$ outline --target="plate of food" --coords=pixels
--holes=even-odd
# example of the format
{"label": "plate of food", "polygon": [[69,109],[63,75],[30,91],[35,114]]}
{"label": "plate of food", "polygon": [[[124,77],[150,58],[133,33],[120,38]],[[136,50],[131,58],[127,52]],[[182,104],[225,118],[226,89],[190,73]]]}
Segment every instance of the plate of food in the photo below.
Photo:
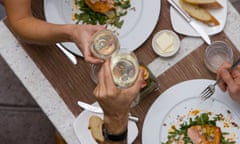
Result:
{"label": "plate of food", "polygon": [[216,91],[212,97],[206,101],[202,101],[198,96],[201,91],[208,85],[215,82],[213,80],[199,79],[182,82],[171,87],[161,94],[152,105],[147,113],[144,121],[142,133],[142,144],[158,144],[162,143],[162,144],[182,142],[183,143],[192,143],[198,141],[212,141],[217,141],[222,144],[227,142],[240,143],[240,104],[233,101],[227,93],[223,93],[217,86]]}
{"label": "plate of food", "polygon": [[[179,6],[181,8],[194,19],[192,20],[195,21],[206,31],[208,35],[213,35],[218,33],[221,32],[224,28],[226,22],[227,16],[227,0],[208,0],[210,1],[202,0],[175,0],[175,1]],[[196,36],[196,37],[200,36],[186,21],[173,7],[170,7],[170,14],[172,26],[174,30],[178,33],[189,36]]]}
{"label": "plate of food", "polygon": [[[117,6],[116,2],[124,2],[129,1],[128,8],[123,10],[121,9],[121,13],[118,21],[113,23],[118,23],[110,28],[115,31],[118,35],[120,42],[120,47],[127,48],[132,51],[136,49],[145,42],[145,40],[149,37],[158,21],[158,18],[160,14],[161,0],[150,0],[146,1],[132,0],[117,0],[119,1],[114,1]],[[83,5],[78,3],[85,0],[44,0],[44,11],[46,19],[49,22],[57,24],[66,24],[83,23],[87,21],[88,19],[86,15],[81,15],[80,14],[84,11],[84,14],[88,14],[88,11],[85,11],[86,7],[85,5],[84,10],[79,9]],[[69,50],[77,55],[82,56],[82,54],[75,44],[70,42],[64,42],[63,45]],[[101,20],[97,21],[92,20],[91,23],[100,24],[105,24]],[[108,27],[110,25],[112,26],[112,23],[107,23]],[[110,18],[112,13],[110,11]],[[107,20],[109,22],[108,17]],[[92,0],[87,0],[90,1]],[[91,14],[92,16],[92,11]]]}
{"label": "plate of food", "polygon": [[[75,120],[73,124],[74,131],[77,137],[81,144],[97,144],[97,143],[92,135],[90,130],[89,127],[89,123],[90,117],[95,116],[99,116],[97,117],[103,118],[103,116],[102,114],[98,114],[88,111],[85,110],[79,114]],[[136,138],[138,134],[138,129],[136,123],[130,120],[129,119],[128,126],[128,143],[132,143]],[[92,104],[95,105],[99,105],[96,103]]]}

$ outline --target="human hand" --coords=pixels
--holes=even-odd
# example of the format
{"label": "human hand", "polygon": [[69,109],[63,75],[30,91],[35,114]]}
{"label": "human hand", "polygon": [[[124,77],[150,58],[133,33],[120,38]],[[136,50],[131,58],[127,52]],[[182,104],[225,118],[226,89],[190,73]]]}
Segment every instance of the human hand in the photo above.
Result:
{"label": "human hand", "polygon": [[72,38],[75,43],[81,51],[84,56],[85,61],[95,64],[98,64],[103,62],[104,61],[98,58],[94,57],[90,50],[90,45],[91,39],[94,33],[105,28],[104,26],[95,25],[91,25],[83,24],[82,25],[78,24],[77,26],[76,24],[72,33]]}
{"label": "human hand", "polygon": [[229,70],[231,66],[229,63],[226,62],[218,69],[217,74],[217,79],[218,79],[222,78],[223,82],[222,80],[218,85],[223,92],[228,91],[229,94],[233,100],[239,103],[240,103],[240,67],[239,65],[230,72],[229,71]]}
{"label": "human hand", "polygon": [[111,60],[107,59],[100,70],[98,74],[98,84],[93,93],[96,97],[97,100],[102,108],[104,112],[104,122],[106,127],[110,132],[114,133],[121,132],[127,124],[130,107],[134,99],[135,99],[141,88],[141,84],[144,82],[143,77],[143,72],[141,69],[136,82],[132,86],[128,88],[122,89],[117,88],[113,81],[113,79],[111,75],[110,65],[110,61]]}
{"label": "human hand", "polygon": [[113,115],[117,112],[119,113],[123,113],[128,112],[131,104],[139,92],[141,88],[141,84],[143,83],[143,74],[142,69],[139,74],[137,79],[133,86],[132,86],[128,88],[121,89],[116,86],[113,81],[113,79],[111,75],[110,65],[110,61],[109,59],[105,61],[105,62],[100,70],[98,74],[98,84],[94,91],[94,94],[102,107],[104,111],[107,115]]}

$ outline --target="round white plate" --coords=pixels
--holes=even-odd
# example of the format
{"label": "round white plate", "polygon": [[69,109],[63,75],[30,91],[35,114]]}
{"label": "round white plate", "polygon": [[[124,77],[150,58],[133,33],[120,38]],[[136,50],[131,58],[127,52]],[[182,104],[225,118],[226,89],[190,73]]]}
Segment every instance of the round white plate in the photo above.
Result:
{"label": "round white plate", "polygon": [[[135,9],[137,10],[133,11],[133,10],[129,11],[127,15],[123,17],[124,23],[121,29],[116,30],[119,34],[119,38],[121,47],[126,48],[127,48],[131,51],[132,51],[138,48],[149,36],[153,30],[158,21],[158,16],[159,18],[160,12],[161,0],[131,0],[131,6],[136,8]],[[71,23],[69,24],[74,23],[71,19],[72,17],[72,13],[74,13],[73,8],[73,4],[74,0],[44,0],[44,10],[46,18],[47,21],[53,23],[60,24]],[[80,56],[82,56],[82,54],[75,44],[73,43],[67,42],[63,42],[65,43],[62,43],[67,49],[76,54]]]}
{"label": "round white plate", "polygon": [[[233,122],[237,123],[240,127],[240,105],[233,101],[227,93],[223,93],[217,86],[216,91],[212,97],[208,100],[202,103],[200,101],[198,95],[205,87],[215,82],[213,80],[197,79],[193,80],[186,81],[179,83],[168,89],[160,95],[152,105],[149,110],[145,118],[143,126],[142,135],[142,144],[159,144],[166,141],[168,133],[169,127],[177,122],[177,117],[182,116],[186,116],[189,111],[196,109],[211,112],[214,114],[222,113],[225,117],[229,118]],[[235,133],[237,137],[236,143],[240,143],[240,128],[235,127],[223,128],[222,124],[220,123],[218,124],[224,132],[228,132]]]}
{"label": "round white plate", "polygon": [[[75,120],[73,124],[74,131],[78,139],[81,143],[82,144],[97,144],[93,137],[92,136],[90,130],[88,129],[89,119],[92,115],[97,115],[103,118],[103,116],[102,114],[98,114],[87,111],[84,110],[84,111],[79,114],[79,115]],[[133,142],[136,138],[138,135],[138,129],[136,123],[132,121],[129,121],[128,124],[128,142],[129,144]],[[99,105],[96,103],[94,103],[94,105]]]}
{"label": "round white plate", "polygon": [[[224,7],[220,9],[214,9],[208,11],[220,22],[220,25],[216,26],[209,26],[201,22],[194,19],[193,20],[197,22],[207,33],[209,35],[213,35],[218,33],[222,31],[225,25],[227,17],[227,0],[218,0],[218,2]],[[172,6],[170,9],[171,22],[174,30],[178,33],[189,36],[200,36],[186,21]],[[181,7],[179,3],[179,0],[175,0],[177,4]]]}

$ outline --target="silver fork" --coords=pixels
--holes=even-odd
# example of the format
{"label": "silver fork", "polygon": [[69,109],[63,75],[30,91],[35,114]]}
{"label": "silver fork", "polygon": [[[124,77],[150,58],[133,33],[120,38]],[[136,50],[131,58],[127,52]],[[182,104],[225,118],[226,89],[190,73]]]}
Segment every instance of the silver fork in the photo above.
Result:
{"label": "silver fork", "polygon": [[[206,87],[200,94],[201,99],[204,101],[209,98],[213,95],[215,91],[215,86],[223,79],[219,79],[217,80],[216,80],[214,84],[211,84]],[[237,61],[232,65],[229,71],[232,71],[239,63],[240,65],[240,56]]]}

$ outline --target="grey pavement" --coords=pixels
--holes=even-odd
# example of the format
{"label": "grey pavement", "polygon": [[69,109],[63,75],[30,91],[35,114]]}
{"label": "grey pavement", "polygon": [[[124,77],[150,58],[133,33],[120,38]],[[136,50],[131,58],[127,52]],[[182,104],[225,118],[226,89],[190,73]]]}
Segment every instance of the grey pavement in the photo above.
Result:
{"label": "grey pavement", "polygon": [[[0,144],[55,144],[54,136],[55,132],[55,129],[45,114],[41,110],[28,92],[17,78],[15,74],[11,70],[2,57],[0,55]],[[0,20],[5,16],[5,12],[4,8],[0,4]]]}

